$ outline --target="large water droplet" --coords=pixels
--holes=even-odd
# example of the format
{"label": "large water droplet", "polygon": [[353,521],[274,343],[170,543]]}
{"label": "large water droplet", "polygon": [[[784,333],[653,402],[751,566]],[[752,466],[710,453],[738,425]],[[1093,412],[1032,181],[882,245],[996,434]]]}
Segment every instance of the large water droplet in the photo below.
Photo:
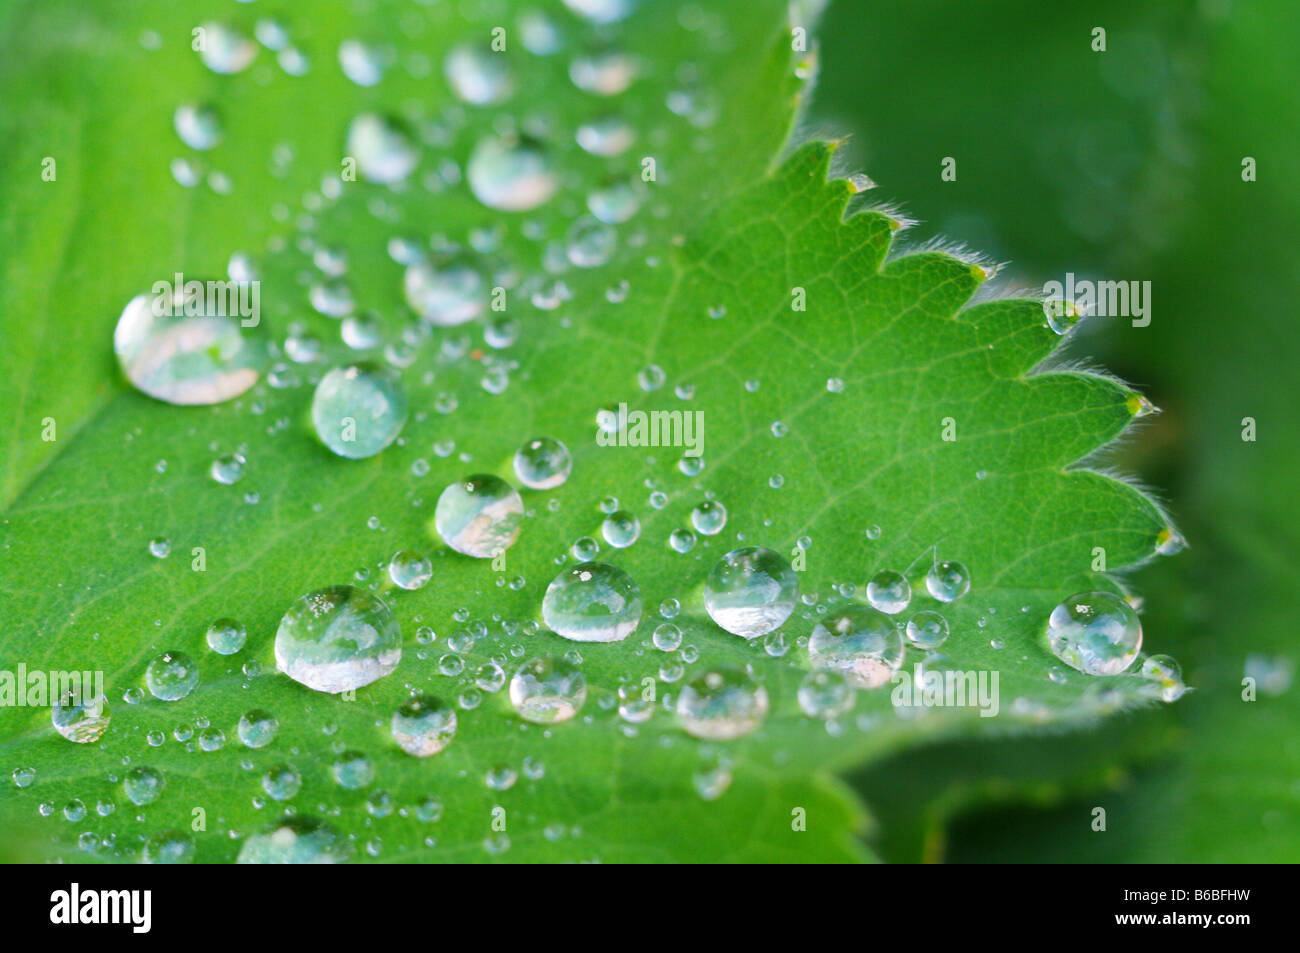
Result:
{"label": "large water droplet", "polygon": [[587,692],[585,678],[578,667],[564,658],[549,656],[527,660],[510,679],[509,694],[511,703],[521,718],[531,722],[545,724],[565,721],[574,717],[584,704]]}
{"label": "large water droplet", "polygon": [[466,177],[473,194],[486,206],[503,211],[528,211],[549,200],[557,188],[558,180],[549,157],[539,144],[528,140],[522,141],[491,137],[483,140],[476,146],[468,163]]}
{"label": "large water droplet", "polygon": [[572,459],[566,446],[558,440],[547,436],[528,441],[514,454],[513,463],[515,474],[523,485],[536,490],[552,489],[561,485],[567,480],[572,468]]}
{"label": "large water droplet", "polygon": [[1084,592],[1071,596],[1053,610],[1048,621],[1048,642],[1053,653],[1071,667],[1090,675],[1114,675],[1123,673],[1132,663],[1142,645],[1142,628],[1136,612],[1120,597],[1106,592]]}
{"label": "large water droplet", "polygon": [[405,126],[395,119],[367,112],[356,117],[349,126],[345,145],[346,155],[356,160],[358,173],[368,181],[381,184],[390,184],[402,181],[412,172],[418,161],[418,152]]}
{"label": "large water droplet", "polygon": [[903,637],[890,617],[869,606],[854,605],[837,610],[818,622],[809,640],[808,649],[810,660],[818,667],[841,672],[854,687],[870,689],[884,684],[901,665],[904,655]]}
{"label": "large water droplet", "polygon": [[773,551],[759,547],[747,547],[727,553],[715,566],[706,580],[704,589],[705,607],[713,621],[727,631],[745,638],[753,638],[775,629],[785,622],[795,608],[799,590],[798,576],[788,561]]}
{"label": "large water droplet", "polygon": [[493,558],[506,550],[517,540],[524,511],[522,500],[517,491],[502,479],[492,475],[479,474],[451,484],[444,489],[436,504],[434,522],[436,532],[448,546],[460,553],[477,558]]}
{"label": "large water droplet", "polygon": [[387,605],[372,593],[349,586],[333,586],[299,597],[282,618],[275,638],[275,656],[278,668],[292,679],[316,691],[338,693],[364,686],[392,672],[402,657],[400,626]]}
{"label": "large water droplet", "polygon": [[114,333],[114,350],[127,379],[140,391],[162,401],[179,405],[202,405],[219,403],[240,395],[255,384],[268,356],[261,336],[243,333],[236,292],[222,282],[188,282],[186,286],[164,294],[139,295],[130,301],[121,314]]}
{"label": "large water droplet", "polygon": [[373,456],[389,446],[401,432],[407,417],[407,398],[398,372],[382,365],[369,362],[331,369],[317,385],[311,406],[312,419],[317,435],[329,449],[340,456],[355,459]]}
{"label": "large water droplet", "polygon": [[616,567],[600,563],[585,563],[561,572],[549,585],[543,599],[543,618],[548,628],[569,639],[582,642],[610,642],[622,640],[635,631],[641,617],[642,601],[639,588],[631,577]]}
{"label": "large water droplet", "polygon": [[675,706],[684,731],[696,737],[709,740],[730,740],[752,732],[762,723],[769,709],[767,690],[757,683],[747,671],[738,667],[726,666],[696,674],[684,684]]}
{"label": "large water droplet", "polygon": [[429,695],[418,695],[402,704],[394,714],[391,723],[391,732],[394,739],[405,752],[416,757],[429,757],[443,750],[453,740],[457,727],[457,717],[454,709],[439,699]]}

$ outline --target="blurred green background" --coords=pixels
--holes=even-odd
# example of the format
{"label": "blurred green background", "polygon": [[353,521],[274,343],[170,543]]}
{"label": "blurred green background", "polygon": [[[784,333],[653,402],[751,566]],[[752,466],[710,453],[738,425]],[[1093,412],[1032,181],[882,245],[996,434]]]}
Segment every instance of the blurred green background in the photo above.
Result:
{"label": "blurred green background", "polygon": [[[901,201],[917,220],[916,240],[941,235],[1011,263],[1004,276],[1031,289],[1073,271],[1080,278],[1152,281],[1152,322],[1137,329],[1126,319],[1094,318],[1072,340],[1072,357],[1101,363],[1141,388],[1164,412],[1104,461],[1155,486],[1190,542],[1190,550],[1137,572],[1132,581],[1145,600],[1147,650],[1175,655],[1195,691],[1167,710],[1135,713],[1095,733],[929,749],[883,764],[854,780],[881,822],[877,843],[889,860],[1300,861],[1300,690],[1293,685],[1300,550],[1295,409],[1300,338],[1292,323],[1300,289],[1300,60],[1300,5],[1291,0],[1154,0],[1068,4],[1024,0],[831,2],[819,29],[821,76],[807,120],[811,132],[853,135],[846,155],[878,183],[881,198]],[[957,181],[940,180],[943,157],[957,160]],[[1241,697],[1248,670],[1260,686],[1255,702]],[[1093,807],[1107,809],[1107,831],[1092,831]],[[1257,181],[1242,181],[1243,158],[1256,159]],[[1255,419],[1257,440],[1243,441],[1243,417]],[[1092,50],[1095,27],[1106,30],[1106,52]]]}

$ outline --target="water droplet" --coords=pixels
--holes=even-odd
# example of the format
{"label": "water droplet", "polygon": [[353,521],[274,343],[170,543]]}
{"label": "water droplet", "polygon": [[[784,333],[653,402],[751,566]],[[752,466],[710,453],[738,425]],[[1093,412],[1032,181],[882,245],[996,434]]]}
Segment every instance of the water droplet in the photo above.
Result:
{"label": "water droplet", "polygon": [[907,624],[906,633],[908,641],[916,647],[927,650],[938,649],[949,637],[949,625],[944,616],[938,612],[931,610],[924,610],[914,614]]}
{"label": "water droplet", "polygon": [[360,314],[352,314],[345,317],[340,325],[340,336],[347,347],[356,351],[365,351],[375,349],[383,342],[384,326],[382,319],[375,312],[365,312]]}
{"label": "water droplet", "polygon": [[161,864],[165,865],[190,864],[195,861],[196,849],[194,842],[184,834],[174,831],[166,831],[152,836],[146,843],[143,850],[143,861],[147,864]]}
{"label": "water droplet", "polygon": [[253,41],[230,25],[208,21],[200,26],[202,42],[200,47],[197,51],[203,64],[214,72],[221,74],[232,74],[240,72],[248,66],[256,56],[257,48]]}
{"label": "water droplet", "polygon": [[406,301],[416,313],[433,324],[441,327],[456,326],[474,319],[486,311],[488,304],[488,285],[479,271],[462,261],[455,261],[436,267],[427,261],[419,261],[408,266],[404,274],[403,287]]}
{"label": "water droplet", "polygon": [[1047,631],[1049,644],[1053,653],[1071,667],[1090,675],[1116,675],[1129,668],[1141,647],[1142,631],[1136,612],[1120,597],[1106,592],[1083,592],[1070,597],[1055,608],[1049,618]]}
{"label": "water droplet", "polygon": [[635,138],[632,128],[621,116],[609,115],[590,121],[579,126],[576,135],[576,141],[583,150],[593,155],[604,157],[613,157],[626,151],[632,144]]}
{"label": "water droplet", "polygon": [[437,698],[423,693],[402,704],[394,714],[391,723],[391,732],[394,739],[405,752],[413,756],[422,758],[434,755],[446,748],[453,738],[457,729],[457,718],[454,708]]}
{"label": "water droplet", "polygon": [[356,39],[348,39],[341,42],[338,51],[338,59],[344,75],[355,84],[362,87],[371,87],[376,85],[382,80],[385,67],[385,58],[381,49]]}
{"label": "water droplet", "polygon": [[567,447],[560,441],[548,436],[529,440],[514,454],[513,465],[515,474],[524,486],[537,490],[552,489],[561,485],[568,479],[572,468],[572,459]]}
{"label": "water droplet", "polygon": [[604,97],[613,96],[625,91],[636,76],[636,64],[630,56],[617,50],[607,50],[575,58],[570,65],[569,75],[574,85],[585,92]]}
{"label": "water droplet", "polygon": [[413,550],[403,550],[394,554],[389,561],[388,574],[393,583],[405,590],[417,590],[423,588],[432,577],[432,562],[426,555]]}
{"label": "water droplet", "polygon": [[1149,657],[1142,662],[1141,675],[1152,683],[1150,688],[1157,698],[1165,702],[1174,702],[1186,692],[1186,687],[1183,682],[1181,669],[1176,660],[1167,655],[1157,654]]}
{"label": "water droplet", "polygon": [[952,602],[966,595],[971,585],[970,573],[962,563],[954,561],[943,561],[932,567],[928,572],[926,578],[926,587],[932,597],[942,602]]}
{"label": "water droplet", "polygon": [[635,630],[640,621],[642,606],[640,590],[632,578],[618,568],[603,563],[585,563],[561,572],[549,585],[543,599],[543,618],[548,628],[560,635],[578,642],[610,642],[622,640]]}
{"label": "water droplet", "polygon": [[1075,302],[1058,298],[1053,298],[1043,301],[1044,314],[1051,330],[1058,335],[1064,335],[1082,318],[1083,312]]}
{"label": "water droplet", "polygon": [[351,843],[323,822],[306,816],[292,816],[279,822],[275,828],[264,834],[250,834],[241,846],[237,860],[240,864],[335,864],[347,862],[355,852]]}
{"label": "water droplet", "polygon": [[656,627],[652,635],[652,642],[657,650],[664,652],[674,652],[680,647],[682,640],[682,632],[678,626],[669,622],[665,622]]}
{"label": "water droplet", "polygon": [[237,734],[242,744],[249,748],[256,749],[264,747],[271,743],[277,735],[279,728],[279,722],[274,716],[265,710],[258,709],[247,712],[241,717],[237,726]]}
{"label": "water droplet", "polygon": [[242,455],[235,453],[221,455],[213,461],[210,468],[210,475],[217,482],[224,485],[233,485],[243,477],[246,460]]}
{"label": "water droplet", "polygon": [[745,638],[753,638],[771,631],[784,623],[794,610],[798,598],[799,586],[797,574],[785,559],[773,551],[758,547],[747,547],[727,553],[715,566],[705,582],[704,593],[706,610],[715,623],[727,631]]}
{"label": "water droplet", "polygon": [[453,49],[447,56],[444,68],[445,74],[456,96],[464,102],[473,105],[488,105],[502,102],[512,94],[514,85],[510,70],[505,56],[477,45],[466,44]]}
{"label": "water droplet", "polygon": [[337,784],[348,790],[357,790],[370,784],[375,778],[375,765],[365,754],[354,750],[341,752],[331,766],[331,774]]}
{"label": "water droplet", "polygon": [[686,553],[692,550],[696,544],[697,538],[694,533],[689,530],[682,528],[677,528],[670,533],[669,540],[669,545],[675,552],[682,553]]}
{"label": "water droplet", "polygon": [[185,698],[199,682],[199,668],[184,652],[171,651],[154,658],[147,666],[145,674],[146,685],[153,696],[164,701],[175,701]]}
{"label": "water droplet", "polygon": [[466,178],[475,197],[487,207],[504,211],[525,211],[535,208],[550,199],[559,185],[549,157],[540,145],[530,140],[519,141],[491,137],[483,140],[474,149],[467,166]]}
{"label": "water droplet", "polygon": [[233,655],[242,649],[246,640],[246,629],[234,619],[224,618],[215,621],[209,626],[206,632],[206,641],[211,649],[221,655]]}
{"label": "water droplet", "polygon": [[92,699],[83,699],[80,693],[71,693],[52,705],[51,717],[54,728],[63,738],[76,743],[93,743],[103,735],[111,720],[110,708],[103,696],[97,696]]}
{"label": "water droplet", "polygon": [[696,674],[684,684],[676,704],[676,711],[684,730],[694,737],[718,741],[734,739],[754,731],[766,717],[769,707],[767,690],[757,683],[747,671],[738,667],[725,666]]}
{"label": "water droplet", "polygon": [[903,639],[893,619],[869,606],[853,605],[831,613],[816,624],[808,644],[809,657],[815,666],[841,672],[854,687],[868,689],[883,685],[902,664],[904,653]]}
{"label": "water droplet", "polygon": [[586,697],[586,680],[580,669],[566,659],[552,656],[529,659],[517,670],[510,680],[509,697],[512,705],[521,718],[534,723],[547,724],[565,721],[574,717],[584,704]]}
{"label": "water droplet", "polygon": [[[587,206],[593,216],[600,221],[609,225],[616,225],[627,221],[635,215],[642,203],[642,193],[630,182],[619,180],[594,190],[587,196]],[[607,292],[607,297],[612,304],[624,300],[630,285],[624,280],[619,285]]]}
{"label": "water droplet", "polygon": [[656,707],[656,703],[652,692],[647,692],[638,683],[628,683],[620,686],[618,690],[618,713],[623,720],[633,724],[643,723],[651,718]]}
{"label": "water droplet", "polygon": [[602,25],[617,22],[628,17],[638,4],[639,0],[564,0],[564,5],[575,14],[595,24]]}
{"label": "water droplet", "polygon": [[313,425],[320,440],[335,454],[352,459],[371,457],[385,449],[398,437],[407,419],[407,399],[399,373],[382,365],[367,362],[333,369],[324,375],[315,390],[311,409]]}
{"label": "water droplet", "polygon": [[345,148],[347,156],[355,159],[358,172],[367,181],[380,184],[392,184],[402,181],[413,171],[418,161],[418,152],[405,126],[394,118],[366,112],[354,118],[348,129]]}
{"label": "water droplet", "polygon": [[148,547],[150,554],[156,558],[161,559],[167,558],[170,553],[171,546],[170,541],[165,538],[159,537],[149,541]]}
{"label": "water droplet", "polygon": [[138,766],[127,771],[123,781],[123,790],[129,800],[137,806],[144,806],[154,802],[160,797],[165,786],[165,780],[160,771],[146,766]]}
{"label": "water droplet", "polygon": [[906,609],[911,600],[912,592],[910,583],[901,573],[887,570],[878,573],[868,582],[867,597],[871,605],[878,610],[887,614],[896,614]]}
{"label": "water droplet", "polygon": [[617,510],[606,517],[602,524],[602,534],[608,544],[615,548],[626,548],[632,545],[638,540],[641,528],[638,518],[634,515],[625,511]]}
{"label": "water droplet", "polygon": [[1186,540],[1175,530],[1167,526],[1158,533],[1155,547],[1158,554],[1166,556],[1174,555],[1186,548]]}
{"label": "water droplet", "polygon": [[809,673],[802,681],[797,691],[797,699],[800,706],[809,717],[825,720],[839,717],[852,708],[855,698],[853,690],[843,675],[836,671],[821,670]]}
{"label": "water droplet", "polygon": [[221,139],[222,131],[219,115],[213,107],[205,104],[186,104],[177,108],[173,118],[174,127],[182,142],[197,150],[209,150],[215,147]]}
{"label": "water droplet", "polygon": [[505,481],[493,475],[481,474],[447,485],[437,501],[434,520],[436,532],[448,546],[460,553],[477,558],[493,558],[506,550],[517,540],[524,511],[522,500],[517,492]]}
{"label": "water droplet", "polygon": [[333,586],[307,594],[297,599],[281,619],[275,639],[275,655],[278,669],[297,682],[319,692],[336,693],[359,688],[391,673],[397,666],[401,657],[400,626],[387,605],[373,593],[349,586]]}
{"label": "water droplet", "polygon": [[292,799],[299,791],[302,781],[300,773],[290,765],[280,764],[269,768],[262,778],[262,788],[268,796],[277,801],[284,801]]}
{"label": "water droplet", "polygon": [[693,509],[691,515],[691,522],[696,531],[704,535],[711,536],[716,535],[725,527],[727,519],[727,511],[722,503],[715,501],[704,501]]}
{"label": "water droplet", "polygon": [[219,403],[242,394],[256,383],[268,356],[262,339],[243,333],[240,316],[223,312],[241,309],[227,307],[233,295],[209,295],[205,283],[193,281],[169,295],[138,295],[129,302],[121,314],[114,333],[114,349],[120,365],[131,384],[149,396],[175,405],[203,405]]}
{"label": "water droplet", "polygon": [[612,227],[592,216],[584,216],[573,222],[566,235],[566,252],[568,259],[573,265],[583,268],[592,268],[606,264],[612,256],[616,243],[616,233]]}

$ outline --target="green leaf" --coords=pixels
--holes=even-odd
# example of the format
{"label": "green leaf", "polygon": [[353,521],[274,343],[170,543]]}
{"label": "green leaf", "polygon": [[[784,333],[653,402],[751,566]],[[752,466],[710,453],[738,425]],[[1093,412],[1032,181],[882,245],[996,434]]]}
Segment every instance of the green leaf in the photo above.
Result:
{"label": "green leaf", "polygon": [[[501,108],[458,105],[439,76],[445,52],[466,38],[485,43],[492,19],[456,23],[445,9],[381,3],[366,21],[333,2],[291,25],[313,64],[305,77],[284,76],[265,49],[247,73],[214,77],[188,49],[189,31],[205,14],[152,3],[102,21],[69,3],[16,6],[38,44],[6,43],[5,99],[36,110],[50,75],[60,74],[62,117],[3,184],[10,211],[3,239],[9,314],[44,314],[75,301],[79,334],[6,317],[5,404],[13,406],[0,583],[7,597],[6,656],[35,670],[103,669],[114,713],[109,731],[95,744],[73,746],[53,732],[46,708],[7,712],[0,738],[4,764],[35,769],[30,786],[0,788],[0,819],[42,853],[127,861],[163,830],[191,831],[200,861],[233,860],[245,835],[273,828],[284,806],[264,798],[259,779],[272,764],[292,763],[304,780],[292,808],[322,818],[356,843],[358,857],[386,860],[862,860],[863,811],[826,774],[927,741],[1079,725],[1147,698],[1141,678],[1059,677],[1042,632],[1050,608],[1073,591],[1118,585],[1092,570],[1100,548],[1111,573],[1149,560],[1168,520],[1142,491],[1078,463],[1129,428],[1139,403],[1129,388],[1096,373],[1042,369],[1058,343],[1037,302],[989,293],[990,266],[968,255],[898,243],[896,215],[861,205],[850,182],[830,174],[835,144],[808,141],[779,158],[811,59],[793,48],[782,3],[639,8],[627,23],[596,29],[557,11],[564,52],[543,58],[509,47],[518,92]],[[232,251],[254,249],[263,266],[263,321],[280,341],[296,320],[330,342],[330,363],[347,362],[335,322],[309,312],[310,257],[302,242],[346,249],[357,304],[382,314],[394,343],[415,328],[404,378],[413,411],[400,444],[369,460],[342,460],[320,446],[304,418],[317,368],[298,368],[297,386],[267,386],[213,409],[170,407],[130,390],[111,367],[111,330],[122,305],[161,277],[218,275]],[[802,713],[795,692],[809,665],[802,643],[821,612],[884,568],[923,573],[935,558],[961,560],[973,575],[972,593],[947,607],[918,592],[912,607],[943,608],[953,633],[944,650],[959,669],[1000,674],[999,717],[965,708],[896,715],[887,688],[858,694],[855,711],[829,726]],[[300,594],[363,577],[378,585],[390,554],[413,546],[433,551],[434,580],[418,593],[385,592],[403,628],[401,667],[348,700],[314,693],[273,671],[277,620]],[[599,555],[636,579],[647,607],[639,630],[621,644],[579,646],[528,626],[575,539],[600,536],[600,500],[613,496],[642,521],[638,543]],[[514,449],[544,434],[572,450],[574,473],[559,490],[524,493],[529,514],[504,570],[450,552],[430,532],[431,507],[447,483],[483,471],[510,479]],[[503,278],[519,340],[502,350],[487,346],[481,325],[423,331],[402,304],[401,271],[385,254],[391,237],[432,234],[441,243],[479,242],[485,270]],[[778,658],[710,623],[699,587],[728,549],[758,544],[795,558],[799,540],[803,605],[783,630],[788,653]],[[484,209],[455,178],[426,176],[450,159],[462,169],[475,143],[506,118],[540,120],[566,183],[553,201],[521,216]],[[593,183],[640,179],[642,156],[654,157],[658,176],[606,265],[562,272],[569,299],[552,311],[530,301]],[[668,709],[686,672],[748,663],[773,700],[763,728],[736,742],[702,745],[681,732]],[[545,729],[521,723],[502,694],[473,688],[481,664],[580,651],[591,697],[578,719]],[[338,200],[301,198],[338,174],[346,123],[365,109],[403,112],[425,140],[421,168],[403,190],[345,182]],[[683,474],[680,449],[598,446],[596,414],[625,402],[633,409],[699,411],[705,423],[703,472]],[[224,112],[225,142],[201,160],[231,176],[233,193],[180,189],[167,169],[185,151],[169,129],[174,105],[208,98]],[[453,744],[426,762],[407,757],[387,734],[392,713],[412,689],[467,703]],[[642,68],[629,91],[609,101],[572,88],[569,59],[601,41],[633,54]],[[201,682],[183,701],[127,700],[151,658],[171,649],[199,659]],[[394,46],[396,64],[377,88],[359,89],[336,72],[338,42],[378,32]],[[577,124],[614,111],[637,131],[636,147],[613,161],[584,154],[571,142]],[[727,527],[678,554],[667,541],[709,494],[727,506]],[[613,711],[617,687],[654,679],[660,711],[633,727]],[[230,658],[207,652],[202,633],[218,617],[236,617],[251,633],[244,653]],[[366,790],[346,791],[332,781],[329,766],[343,749],[365,752],[377,770]],[[142,764],[164,773],[163,797],[138,809],[122,795],[123,772]],[[248,709],[272,711],[281,727],[270,747],[244,750],[234,727]],[[678,599],[685,647],[670,656],[649,644],[659,605]],[[214,455],[240,449],[248,474],[233,488],[208,477]],[[33,170],[42,151],[60,158],[58,181],[43,184]],[[441,821],[421,821],[413,806],[432,795],[442,803]],[[295,154],[283,178],[267,170],[278,143]],[[74,798],[91,807],[88,820],[66,822],[61,808]],[[507,791],[484,783],[502,767],[520,777]],[[667,383],[647,392],[637,378],[652,364]],[[58,421],[58,440],[38,447],[44,417]],[[225,747],[207,752],[195,740],[220,730]],[[142,28],[163,38],[156,53],[136,43]],[[172,556],[155,560],[146,544],[167,537]],[[465,673],[441,674],[455,645]],[[484,388],[484,376],[505,370],[509,386]],[[382,789],[398,810],[368,810]],[[93,74],[119,78],[111,93],[89,81]]]}

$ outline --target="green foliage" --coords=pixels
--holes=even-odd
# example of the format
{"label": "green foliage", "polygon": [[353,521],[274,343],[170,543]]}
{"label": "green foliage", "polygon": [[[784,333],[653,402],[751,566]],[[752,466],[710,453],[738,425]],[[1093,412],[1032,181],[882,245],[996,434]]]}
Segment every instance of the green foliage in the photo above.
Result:
{"label": "green foliage", "polygon": [[[1140,490],[1075,465],[1131,426],[1135,395],[1112,378],[1076,371],[1035,373],[1058,344],[1035,300],[975,298],[991,269],[938,249],[899,254],[892,215],[863,206],[848,182],[829,174],[834,145],[810,141],[778,159],[803,86],[782,3],[713,5],[694,31],[656,5],[601,33],[641,60],[642,76],[612,104],[573,89],[566,62],[593,41],[591,28],[558,11],[567,50],[551,58],[509,51],[519,91],[504,108],[454,106],[444,82],[394,68],[378,88],[358,89],[336,72],[338,42],[381,26],[403,61],[417,49],[437,64],[456,42],[484,37],[492,22],[453,23],[442,7],[414,34],[408,4],[380,4],[364,24],[342,3],[321,3],[299,28],[314,68],[303,78],[283,75],[265,52],[247,74],[214,77],[188,49],[189,27],[230,4],[136,4],[109,14],[49,0],[8,8],[27,40],[7,39],[0,86],[6,101],[52,116],[42,138],[16,138],[13,113],[4,128],[11,173],[2,177],[6,356],[0,387],[15,427],[0,437],[6,467],[1,582],[6,598],[5,659],[36,669],[104,669],[114,721],[95,745],[73,746],[52,731],[47,709],[12,710],[0,730],[4,765],[36,769],[33,785],[0,787],[0,823],[27,836],[10,850],[88,860],[74,845],[87,829],[102,840],[89,857],[134,860],[143,840],[206,815],[198,859],[233,860],[242,835],[272,827],[281,805],[260,803],[263,771],[287,761],[304,776],[293,805],[356,839],[359,857],[386,860],[863,860],[864,811],[829,774],[934,740],[1084,725],[1145,697],[1138,677],[1048,679],[1058,664],[1042,638],[1047,612],[1072,591],[1116,585],[1091,571],[1099,547],[1112,573],[1150,559],[1166,517]],[[385,253],[392,236],[436,234],[461,245],[478,229],[501,230],[483,266],[538,277],[593,182],[640,175],[639,156],[654,156],[659,176],[608,264],[561,275],[572,297],[552,312],[511,284],[509,314],[521,323],[504,393],[482,387],[488,350],[478,325],[423,334],[404,377],[414,411],[400,444],[367,461],[340,460],[317,444],[305,419],[310,380],[197,410],[164,405],[130,390],[111,363],[111,330],[122,305],[161,276],[219,274],[232,251],[262,248],[264,321],[280,341],[295,320],[332,342],[336,323],[310,312],[301,276],[311,268],[294,229],[347,251],[358,304],[383,314],[393,340],[414,323],[401,301],[401,270]],[[936,552],[970,567],[972,593],[944,610],[954,631],[944,650],[959,669],[1000,671],[1002,713],[986,720],[970,709],[895,715],[886,688],[863,693],[835,731],[801,713],[795,691],[809,664],[799,641],[845,584],[861,591],[877,570],[926,568]],[[451,747],[425,762],[404,755],[387,736],[390,715],[413,688],[457,701],[483,663],[576,649],[553,633],[524,631],[573,541],[600,533],[599,501],[613,495],[642,520],[640,541],[600,556],[633,575],[648,607],[639,630],[622,644],[578,646],[592,695],[578,719],[545,730],[519,721],[500,692],[463,712]],[[346,183],[339,199],[304,210],[300,197],[337,173],[345,124],[362,109],[405,110],[416,128],[440,118],[448,140],[423,149],[423,171],[447,156],[460,164],[501,115],[545,117],[557,160],[573,183],[538,211],[509,217],[481,207],[462,184],[437,191]],[[303,592],[381,572],[394,550],[433,549],[434,581],[418,593],[389,592],[406,649],[399,671],[345,699],[315,694],[273,671],[272,641],[279,616]],[[750,664],[773,698],[772,715],[757,733],[726,745],[699,745],[664,709],[633,729],[612,710],[617,686],[655,677],[661,703],[679,688],[648,636],[662,601],[678,598],[692,673],[718,663]],[[557,491],[525,492],[528,518],[503,572],[443,549],[428,525],[442,487],[472,472],[510,473],[513,450],[541,434],[572,448],[574,475]],[[791,555],[804,537],[809,601],[784,628],[790,652],[780,659],[712,625],[698,590],[711,565],[741,540]],[[676,449],[597,447],[596,413],[618,405],[703,413],[705,470],[685,476]],[[209,98],[225,113],[226,141],[203,160],[231,175],[231,195],[180,188],[169,176],[174,106]],[[200,660],[201,684],[181,702],[122,701],[153,656],[178,649]],[[575,126],[614,109],[638,131],[637,147],[617,160],[597,160],[571,145]],[[676,554],[666,541],[709,493],[728,507],[726,530]],[[144,764],[165,773],[163,798],[138,810],[121,795],[124,767]],[[342,749],[365,751],[378,771],[369,789],[345,792],[329,775]],[[233,728],[248,709],[269,709],[282,725],[269,748],[244,750]],[[248,648],[231,659],[207,652],[205,626],[227,615],[248,626]],[[248,458],[248,476],[231,488],[207,476],[213,455],[239,448]],[[460,677],[440,674],[449,637],[483,624]],[[227,735],[219,752],[174,740],[173,729],[201,721]],[[112,815],[67,823],[59,810],[69,799],[116,801]],[[698,108],[686,119],[662,108],[688,73]],[[702,799],[695,777],[720,769],[733,779],[719,800]],[[505,808],[509,850],[486,851],[496,807]],[[275,145],[290,143],[295,159],[283,178],[267,170]],[[503,765],[521,774],[510,790],[490,790],[483,777]],[[444,805],[437,823],[421,821],[411,807],[431,794]],[[666,371],[665,387],[644,392],[637,374],[651,364]],[[381,789],[401,811],[376,817],[365,802]],[[59,158],[57,182],[35,179],[42,155]],[[173,555],[158,561],[145,546],[156,535],[170,539]],[[144,28],[163,37],[156,53],[138,45]],[[39,441],[43,418],[57,420],[58,440]],[[205,549],[206,571],[191,571],[193,547]],[[442,394],[456,395],[454,412],[435,411]],[[437,631],[431,646],[415,639],[421,624]],[[625,301],[605,295],[626,280]]]}

